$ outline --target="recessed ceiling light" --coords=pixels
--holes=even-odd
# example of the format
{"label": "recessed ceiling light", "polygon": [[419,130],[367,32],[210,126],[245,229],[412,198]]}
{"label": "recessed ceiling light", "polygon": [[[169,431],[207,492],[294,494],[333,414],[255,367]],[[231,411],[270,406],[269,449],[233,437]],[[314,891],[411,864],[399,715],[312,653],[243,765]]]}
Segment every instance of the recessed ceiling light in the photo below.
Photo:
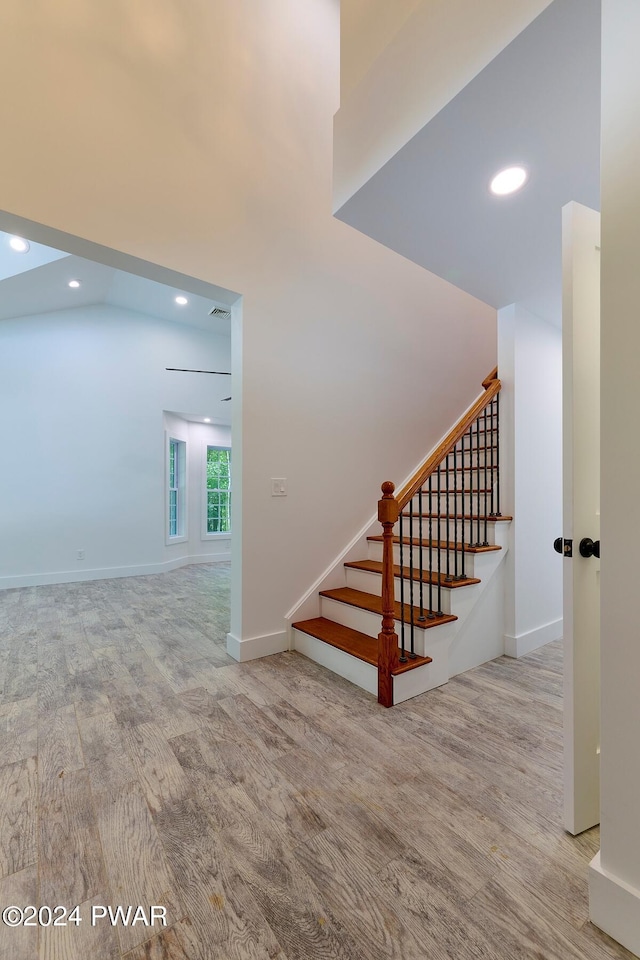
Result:
{"label": "recessed ceiling light", "polygon": [[9,242],[10,246],[13,250],[17,252],[24,253],[28,252],[30,248],[30,243],[21,237],[13,236]]}
{"label": "recessed ceiling light", "polygon": [[204,422],[206,423],[210,423],[211,422],[211,418],[204,418]]}
{"label": "recessed ceiling light", "polygon": [[180,305],[185,305],[188,303],[188,299],[184,296],[180,295],[175,297],[175,302]]}
{"label": "recessed ceiling light", "polygon": [[526,183],[528,176],[527,172],[522,166],[514,166],[502,170],[493,178],[490,184],[490,190],[495,195],[501,196],[510,194],[520,189]]}
{"label": "recessed ceiling light", "polygon": [[71,288],[79,288],[81,284],[79,280],[75,279],[69,281],[68,286]]}

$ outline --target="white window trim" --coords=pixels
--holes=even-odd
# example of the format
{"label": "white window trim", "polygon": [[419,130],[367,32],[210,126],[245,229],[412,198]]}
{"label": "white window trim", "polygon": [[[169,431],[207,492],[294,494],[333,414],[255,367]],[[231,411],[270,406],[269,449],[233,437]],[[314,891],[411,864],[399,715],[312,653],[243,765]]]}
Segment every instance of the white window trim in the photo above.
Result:
{"label": "white window trim", "polygon": [[201,458],[201,514],[202,518],[201,527],[201,541],[208,541],[224,539],[231,541],[231,531],[227,532],[220,532],[208,533],[207,528],[208,506],[207,483],[207,451],[209,447],[219,449],[232,451],[231,445],[220,443],[215,443],[205,440],[203,444]]}
{"label": "white window trim", "polygon": [[[165,465],[165,501],[164,514],[165,542],[167,546],[185,542],[189,540],[188,529],[188,486],[189,482],[188,471],[188,461],[187,438],[176,436],[174,432],[165,431],[164,459]],[[182,461],[182,482],[178,488],[178,523],[180,532],[173,537],[170,533],[170,524],[169,517],[170,507],[169,484],[169,468],[170,446],[171,441],[177,442]]]}

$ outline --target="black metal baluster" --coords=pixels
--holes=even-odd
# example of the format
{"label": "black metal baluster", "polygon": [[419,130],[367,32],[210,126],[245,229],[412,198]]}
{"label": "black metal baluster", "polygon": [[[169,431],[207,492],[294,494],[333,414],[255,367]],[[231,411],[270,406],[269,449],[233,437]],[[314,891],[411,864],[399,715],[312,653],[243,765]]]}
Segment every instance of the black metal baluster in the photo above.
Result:
{"label": "black metal baluster", "polygon": [[432,485],[432,474],[430,474],[428,480],[429,484],[428,491],[429,517],[428,531],[429,535],[429,547],[428,551],[429,561],[429,606],[428,619],[434,619],[435,615],[433,609],[433,518]]}
{"label": "black metal baluster", "polygon": [[490,516],[495,517],[495,479],[494,456],[495,428],[496,430],[495,419],[495,402],[496,398],[494,397],[491,402],[491,453],[490,460],[491,482],[491,511]]}
{"label": "black metal baluster", "polygon": [[450,551],[449,547],[450,539],[450,461],[448,453],[445,460],[445,475],[446,481],[445,485],[446,489],[445,493],[446,501],[446,544],[445,548],[446,552],[446,581],[450,582],[452,579],[450,571]]}
{"label": "black metal baluster", "polygon": [[[474,454],[473,447],[473,424],[469,429],[468,433],[469,439],[469,474],[470,490],[473,477],[473,458]],[[474,523],[473,500],[472,492],[470,492],[469,501],[470,522],[469,535],[469,539],[468,544],[470,548],[473,544],[473,527]]]}
{"label": "black metal baluster", "polygon": [[497,482],[496,486],[497,492],[497,503],[496,516],[501,516],[500,507],[500,431],[499,400],[500,396],[499,392],[496,396],[496,425],[497,429],[496,436],[496,460]]}
{"label": "black metal baluster", "polygon": [[[458,488],[457,449],[457,442],[454,448],[454,471],[455,485],[454,508],[454,540],[455,544],[454,559],[454,579],[459,579],[458,558],[458,520],[457,497]],[[464,483],[464,468],[461,472],[462,485]]]}
{"label": "black metal baluster", "polygon": [[441,596],[442,578],[441,559],[440,519],[442,510],[441,506],[442,502],[441,497],[441,467],[438,467],[437,478],[437,504],[438,526],[437,552],[438,572],[438,609],[435,616],[441,617],[443,615],[442,611]]}
{"label": "black metal baluster", "polygon": [[420,611],[418,619],[420,623],[426,620],[424,610],[423,588],[424,584],[423,578],[424,574],[423,553],[423,490],[421,486],[418,495],[419,523],[419,537],[420,541],[419,554],[419,567],[420,585],[419,589]]}
{"label": "black metal baluster", "polygon": [[487,532],[488,494],[488,477],[487,460],[488,452],[487,448],[488,440],[488,426],[487,407],[484,408],[484,434],[485,438],[484,465],[484,493],[483,497],[484,507],[484,535],[483,546],[488,546]]}
{"label": "black metal baluster", "polygon": [[462,530],[461,573],[459,579],[463,579],[465,576],[465,506],[465,496],[464,492],[465,476],[466,470],[464,469],[465,465],[465,433],[461,438],[461,456],[463,469],[462,474],[461,491],[462,489],[461,502]]}
{"label": "black metal baluster", "polygon": [[407,662],[405,650],[405,628],[404,605],[404,567],[403,563],[404,557],[403,515],[401,510],[399,518],[399,541],[400,545],[399,550],[400,572],[400,613],[401,635],[401,649],[400,662]]}
{"label": "black metal baluster", "polygon": [[[480,526],[481,522],[480,517],[480,457],[480,416],[476,420],[476,486],[477,508],[477,528],[476,533],[477,533],[475,545],[480,546],[481,544],[480,533]],[[472,495],[473,497],[473,486],[471,486]]]}
{"label": "black metal baluster", "polygon": [[415,627],[414,588],[414,564],[413,560],[414,554],[414,525],[413,498],[412,496],[409,506],[409,575],[410,579],[409,590],[410,616],[410,657],[415,659],[415,639],[414,635]]}

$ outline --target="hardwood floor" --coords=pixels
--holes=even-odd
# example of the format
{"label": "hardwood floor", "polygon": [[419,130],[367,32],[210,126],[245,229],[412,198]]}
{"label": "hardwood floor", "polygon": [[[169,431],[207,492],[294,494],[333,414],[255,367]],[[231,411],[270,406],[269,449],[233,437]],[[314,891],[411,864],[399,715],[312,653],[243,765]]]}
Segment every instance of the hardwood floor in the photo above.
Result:
{"label": "hardwood floor", "polygon": [[[239,665],[227,656],[229,565],[194,566],[158,576],[21,589],[0,593],[0,905],[79,906],[79,926],[0,928],[2,960],[367,960],[519,960],[600,960],[632,956],[588,923],[586,869],[599,844],[597,829],[573,839],[561,827],[561,647],[555,643],[517,662],[503,658],[449,682],[446,686],[386,711],[370,695],[293,652]],[[91,906],[164,907],[168,926],[91,924]]]}

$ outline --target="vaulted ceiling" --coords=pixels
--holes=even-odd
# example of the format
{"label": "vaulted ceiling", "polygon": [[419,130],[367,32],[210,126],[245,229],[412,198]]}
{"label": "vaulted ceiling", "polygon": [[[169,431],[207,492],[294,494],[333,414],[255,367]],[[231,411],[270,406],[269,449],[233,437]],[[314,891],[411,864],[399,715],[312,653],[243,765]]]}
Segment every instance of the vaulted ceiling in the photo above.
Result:
{"label": "vaulted ceiling", "polygon": [[[8,319],[99,304],[105,304],[145,314],[155,318],[194,326],[222,336],[230,336],[230,322],[228,318],[209,316],[209,311],[218,305],[216,301],[188,292],[186,305],[178,305],[174,296],[184,294],[183,290],[122,271],[30,241],[28,251],[24,253],[14,251],[10,246],[11,234],[0,232],[0,321]],[[70,280],[79,280],[81,285],[76,288],[69,288]]]}

